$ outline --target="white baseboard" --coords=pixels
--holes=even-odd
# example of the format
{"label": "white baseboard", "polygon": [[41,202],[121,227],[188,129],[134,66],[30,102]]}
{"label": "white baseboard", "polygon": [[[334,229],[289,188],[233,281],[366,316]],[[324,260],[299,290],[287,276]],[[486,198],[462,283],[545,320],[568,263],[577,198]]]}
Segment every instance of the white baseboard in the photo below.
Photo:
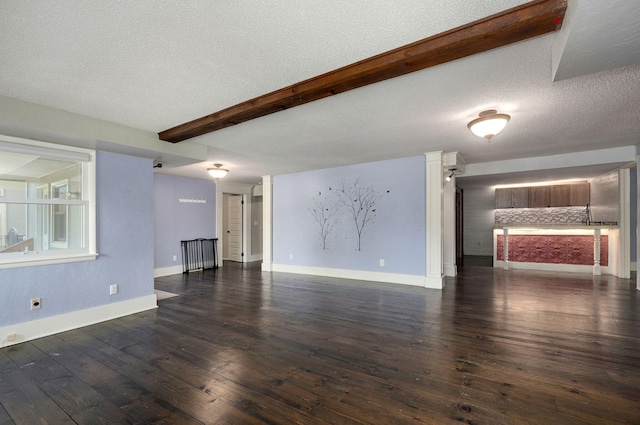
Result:
{"label": "white baseboard", "polygon": [[154,269],[154,278],[183,273],[183,266],[181,265],[177,265],[179,266],[174,266]]}
{"label": "white baseboard", "polygon": [[433,274],[435,275],[430,275],[426,276],[425,285],[425,287],[432,289],[443,289],[445,285],[445,280],[444,275],[440,274],[441,275]]}
{"label": "white baseboard", "polygon": [[260,261],[263,259],[263,255],[261,254],[252,254],[254,255],[249,255],[247,258],[247,262],[253,262]]}
{"label": "white baseboard", "polygon": [[[155,308],[157,308],[157,299],[155,294],[134,299],[105,305],[32,321],[7,326],[0,328],[0,347],[3,347],[20,343],[66,331],[121,317]],[[14,339],[9,341],[10,334]]]}
{"label": "white baseboard", "polygon": [[457,276],[457,265],[455,264],[446,264],[443,266],[444,274],[444,275],[449,277],[453,277]]}
{"label": "white baseboard", "polygon": [[266,270],[263,263],[263,271],[267,271],[291,273],[348,279],[407,285],[424,287],[436,289],[442,289],[442,284],[439,286],[431,286],[425,276],[387,273],[343,269],[316,267],[299,266],[273,263],[270,270]]}

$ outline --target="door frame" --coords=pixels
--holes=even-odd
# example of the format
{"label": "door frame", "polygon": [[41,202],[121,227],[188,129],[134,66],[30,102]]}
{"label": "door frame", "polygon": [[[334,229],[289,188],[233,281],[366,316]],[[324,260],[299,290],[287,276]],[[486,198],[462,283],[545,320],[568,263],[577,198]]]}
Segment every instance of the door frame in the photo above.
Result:
{"label": "door frame", "polygon": [[[223,195],[223,215],[222,220],[224,229],[221,247],[222,259],[237,262],[244,262],[245,253],[244,238],[244,210],[245,202],[244,195],[232,194],[225,192]],[[231,202],[240,202],[239,208],[240,216],[240,236],[239,240],[240,248],[240,253],[238,257],[231,258],[230,251],[231,236],[229,232],[230,226]]]}
{"label": "door frame", "polygon": [[[253,185],[234,183],[228,183],[218,180],[216,184],[216,233],[218,240],[218,247],[222,249],[225,239],[225,232],[223,227],[224,209],[224,201],[223,197],[225,193],[232,195],[241,195],[244,202],[243,215],[243,222],[242,231],[243,235],[242,240],[244,254],[242,258],[243,263],[262,260],[262,253],[258,256],[252,256],[248,251],[251,246],[251,222],[252,195]],[[219,261],[219,267],[223,266],[223,261]]]}

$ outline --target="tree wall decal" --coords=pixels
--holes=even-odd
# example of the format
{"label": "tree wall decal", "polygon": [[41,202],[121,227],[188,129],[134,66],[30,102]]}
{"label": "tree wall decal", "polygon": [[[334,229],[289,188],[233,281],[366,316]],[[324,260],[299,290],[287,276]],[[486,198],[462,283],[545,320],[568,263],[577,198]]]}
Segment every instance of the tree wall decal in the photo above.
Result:
{"label": "tree wall decal", "polygon": [[322,195],[320,191],[317,198],[312,198],[314,206],[308,209],[311,214],[319,226],[319,235],[323,251],[327,249],[328,238],[336,226],[336,217],[339,211],[336,201],[328,199]]}
{"label": "tree wall decal", "polygon": [[[373,186],[363,187],[359,185],[359,179],[358,177],[352,185],[347,185],[344,179],[342,179],[340,187],[333,191],[339,201],[346,209],[350,218],[353,222],[358,237],[357,246],[358,251],[362,251],[362,237],[366,226],[374,220],[376,216],[376,205],[383,195],[375,190]],[[387,189],[386,193],[390,193]]]}

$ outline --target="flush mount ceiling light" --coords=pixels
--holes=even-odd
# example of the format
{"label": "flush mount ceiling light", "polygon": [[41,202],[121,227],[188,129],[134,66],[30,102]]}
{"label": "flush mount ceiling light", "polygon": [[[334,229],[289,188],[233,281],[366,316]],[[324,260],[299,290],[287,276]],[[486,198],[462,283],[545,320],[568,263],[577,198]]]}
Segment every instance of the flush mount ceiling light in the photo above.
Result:
{"label": "flush mount ceiling light", "polygon": [[468,124],[468,128],[477,136],[485,138],[490,141],[492,137],[499,133],[503,130],[510,119],[510,116],[506,114],[498,114],[496,110],[487,110],[480,113],[478,118],[475,119]]}
{"label": "flush mount ceiling light", "polygon": [[230,170],[221,168],[223,164],[213,164],[215,168],[208,168],[207,170],[212,177],[215,178],[221,178],[225,176],[226,176],[229,171]]}

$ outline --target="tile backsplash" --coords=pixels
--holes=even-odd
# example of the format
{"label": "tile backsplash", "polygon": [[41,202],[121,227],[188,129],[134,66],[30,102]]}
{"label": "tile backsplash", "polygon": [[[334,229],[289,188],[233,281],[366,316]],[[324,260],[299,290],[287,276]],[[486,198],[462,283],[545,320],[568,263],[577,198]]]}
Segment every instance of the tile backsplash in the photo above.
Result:
{"label": "tile backsplash", "polygon": [[586,217],[585,207],[552,207],[548,208],[523,208],[497,209],[495,212],[495,225],[520,224],[584,224]]}

